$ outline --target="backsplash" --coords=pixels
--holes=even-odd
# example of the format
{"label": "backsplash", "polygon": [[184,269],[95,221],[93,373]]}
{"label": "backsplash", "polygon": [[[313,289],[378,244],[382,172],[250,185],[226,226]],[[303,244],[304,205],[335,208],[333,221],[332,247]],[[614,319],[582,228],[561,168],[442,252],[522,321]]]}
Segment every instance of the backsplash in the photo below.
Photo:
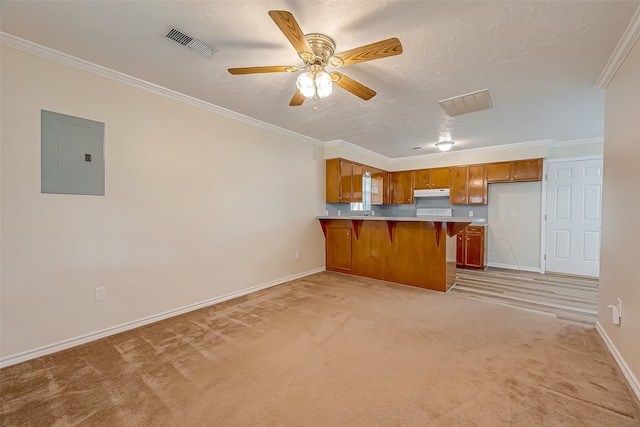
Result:
{"label": "backsplash", "polygon": [[[450,204],[448,199],[444,197],[438,198],[418,198],[416,203],[412,204],[394,205],[375,205],[371,207],[376,216],[395,217],[415,217],[418,208],[451,208],[454,216],[458,217],[469,216],[469,211],[473,211],[472,217],[477,218],[484,218],[489,222],[488,213],[488,205],[464,205]],[[342,216],[349,216],[359,214],[359,211],[351,212],[350,207],[350,203],[326,203],[326,208],[329,216],[337,216],[339,209]]]}

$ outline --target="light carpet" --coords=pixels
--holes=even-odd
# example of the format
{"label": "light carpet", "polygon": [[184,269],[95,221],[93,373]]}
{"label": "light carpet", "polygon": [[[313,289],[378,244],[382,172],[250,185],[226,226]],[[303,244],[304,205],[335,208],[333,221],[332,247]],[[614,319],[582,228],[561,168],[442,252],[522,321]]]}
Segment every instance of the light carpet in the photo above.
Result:
{"label": "light carpet", "polygon": [[324,272],[229,301],[1,370],[0,413],[2,426],[77,426],[421,426],[640,426],[640,405],[595,329],[533,313],[463,297],[375,280]]}

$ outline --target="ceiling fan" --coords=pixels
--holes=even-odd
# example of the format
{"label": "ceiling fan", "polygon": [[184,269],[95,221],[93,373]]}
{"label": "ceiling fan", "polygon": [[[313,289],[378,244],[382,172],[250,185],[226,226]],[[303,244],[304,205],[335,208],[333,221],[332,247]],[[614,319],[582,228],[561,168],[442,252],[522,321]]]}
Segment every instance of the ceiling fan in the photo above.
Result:
{"label": "ceiling fan", "polygon": [[324,98],[332,93],[332,82],[364,100],[368,100],[377,95],[375,91],[337,71],[327,73],[324,68],[328,66],[338,68],[358,63],[400,54],[403,52],[401,42],[396,38],[391,38],[335,54],[335,43],[330,37],[318,33],[304,34],[292,14],[286,11],[273,10],[268,13],[296,50],[299,57],[303,60],[304,66],[269,66],[234,68],[227,69],[233,75],[278,72],[293,72],[302,71],[296,82],[297,90],[290,102],[289,106],[301,106],[306,98]]}

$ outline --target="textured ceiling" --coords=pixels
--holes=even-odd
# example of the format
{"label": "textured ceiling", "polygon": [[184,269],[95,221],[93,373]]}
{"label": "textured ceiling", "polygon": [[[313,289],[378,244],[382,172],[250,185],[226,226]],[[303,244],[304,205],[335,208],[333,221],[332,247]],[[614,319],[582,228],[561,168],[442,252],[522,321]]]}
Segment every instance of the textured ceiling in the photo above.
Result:
{"label": "textured ceiling", "polygon": [[[434,144],[447,133],[456,143],[454,151],[538,140],[566,141],[603,136],[604,93],[594,85],[640,2],[636,1],[492,1],[210,1],[1,1],[1,31],[324,142],[343,140],[391,158],[434,153]],[[401,55],[352,65],[340,71],[375,90],[378,95],[367,102],[335,86],[333,96],[315,102],[307,100],[302,107],[289,107],[297,74],[283,73],[231,76],[226,68],[271,65],[302,65],[295,51],[267,13],[273,9],[291,11],[305,33],[320,32],[334,38],[338,52],[392,37],[400,38],[404,51]],[[452,118],[446,115],[436,101],[486,88],[490,89],[495,108]],[[216,47],[214,55],[207,59],[160,36],[168,23]],[[424,151],[411,150],[423,145]]]}

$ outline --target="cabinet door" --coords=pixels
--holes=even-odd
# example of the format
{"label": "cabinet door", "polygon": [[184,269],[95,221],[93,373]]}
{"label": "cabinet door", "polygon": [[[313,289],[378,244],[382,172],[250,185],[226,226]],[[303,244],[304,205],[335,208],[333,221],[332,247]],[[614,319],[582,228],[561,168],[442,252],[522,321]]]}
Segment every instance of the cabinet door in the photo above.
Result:
{"label": "cabinet door", "polygon": [[491,163],[487,164],[487,182],[509,182],[511,179],[511,162],[500,162],[498,163]]}
{"label": "cabinet door", "polygon": [[351,270],[352,249],[351,240],[351,228],[341,227],[332,227],[328,226],[326,229],[326,267],[328,270],[348,272]]}
{"label": "cabinet door", "polygon": [[352,187],[351,202],[362,202],[363,192],[363,166],[359,164],[354,163],[352,166]]}
{"label": "cabinet door", "polygon": [[415,171],[415,177],[414,175],[415,180],[414,189],[430,189],[431,169],[421,169]]}
{"label": "cabinet door", "polygon": [[430,178],[430,187],[428,188],[435,189],[450,188],[450,167],[445,167],[443,168],[439,168],[431,169]]}
{"label": "cabinet door", "polygon": [[340,189],[341,185],[340,166],[340,159],[330,159],[326,161],[325,165],[326,187],[326,203],[336,203],[340,201]]}
{"label": "cabinet door", "polygon": [[456,166],[450,168],[451,179],[450,196],[450,204],[467,204],[468,201],[467,196],[467,185],[468,181],[467,174],[467,166]]}
{"label": "cabinet door", "polygon": [[465,256],[466,240],[465,231],[460,231],[462,232],[457,233],[456,250],[456,264],[459,266],[463,266],[465,262]]}
{"label": "cabinet door", "polygon": [[484,269],[484,233],[475,233],[467,231],[466,234],[466,242],[465,265],[469,267]]}
{"label": "cabinet door", "polygon": [[526,160],[514,161],[512,167],[513,181],[534,181],[541,180],[542,176],[542,159],[532,159]]}
{"label": "cabinet door", "polygon": [[351,202],[352,197],[353,171],[353,163],[345,160],[341,160],[340,167],[340,202]]}
{"label": "cabinet door", "polygon": [[486,172],[486,168],[484,164],[479,165],[474,165],[468,166],[468,183],[467,190],[468,204],[487,204],[487,191]]}
{"label": "cabinet door", "polygon": [[364,170],[371,173],[371,205],[378,205],[385,204],[385,191],[387,186],[386,183],[386,173],[383,171],[378,169],[365,167]]}
{"label": "cabinet door", "polygon": [[390,179],[390,204],[413,204],[413,189],[414,185],[413,181],[414,175],[414,171],[402,171],[398,172],[393,172],[389,173]]}

